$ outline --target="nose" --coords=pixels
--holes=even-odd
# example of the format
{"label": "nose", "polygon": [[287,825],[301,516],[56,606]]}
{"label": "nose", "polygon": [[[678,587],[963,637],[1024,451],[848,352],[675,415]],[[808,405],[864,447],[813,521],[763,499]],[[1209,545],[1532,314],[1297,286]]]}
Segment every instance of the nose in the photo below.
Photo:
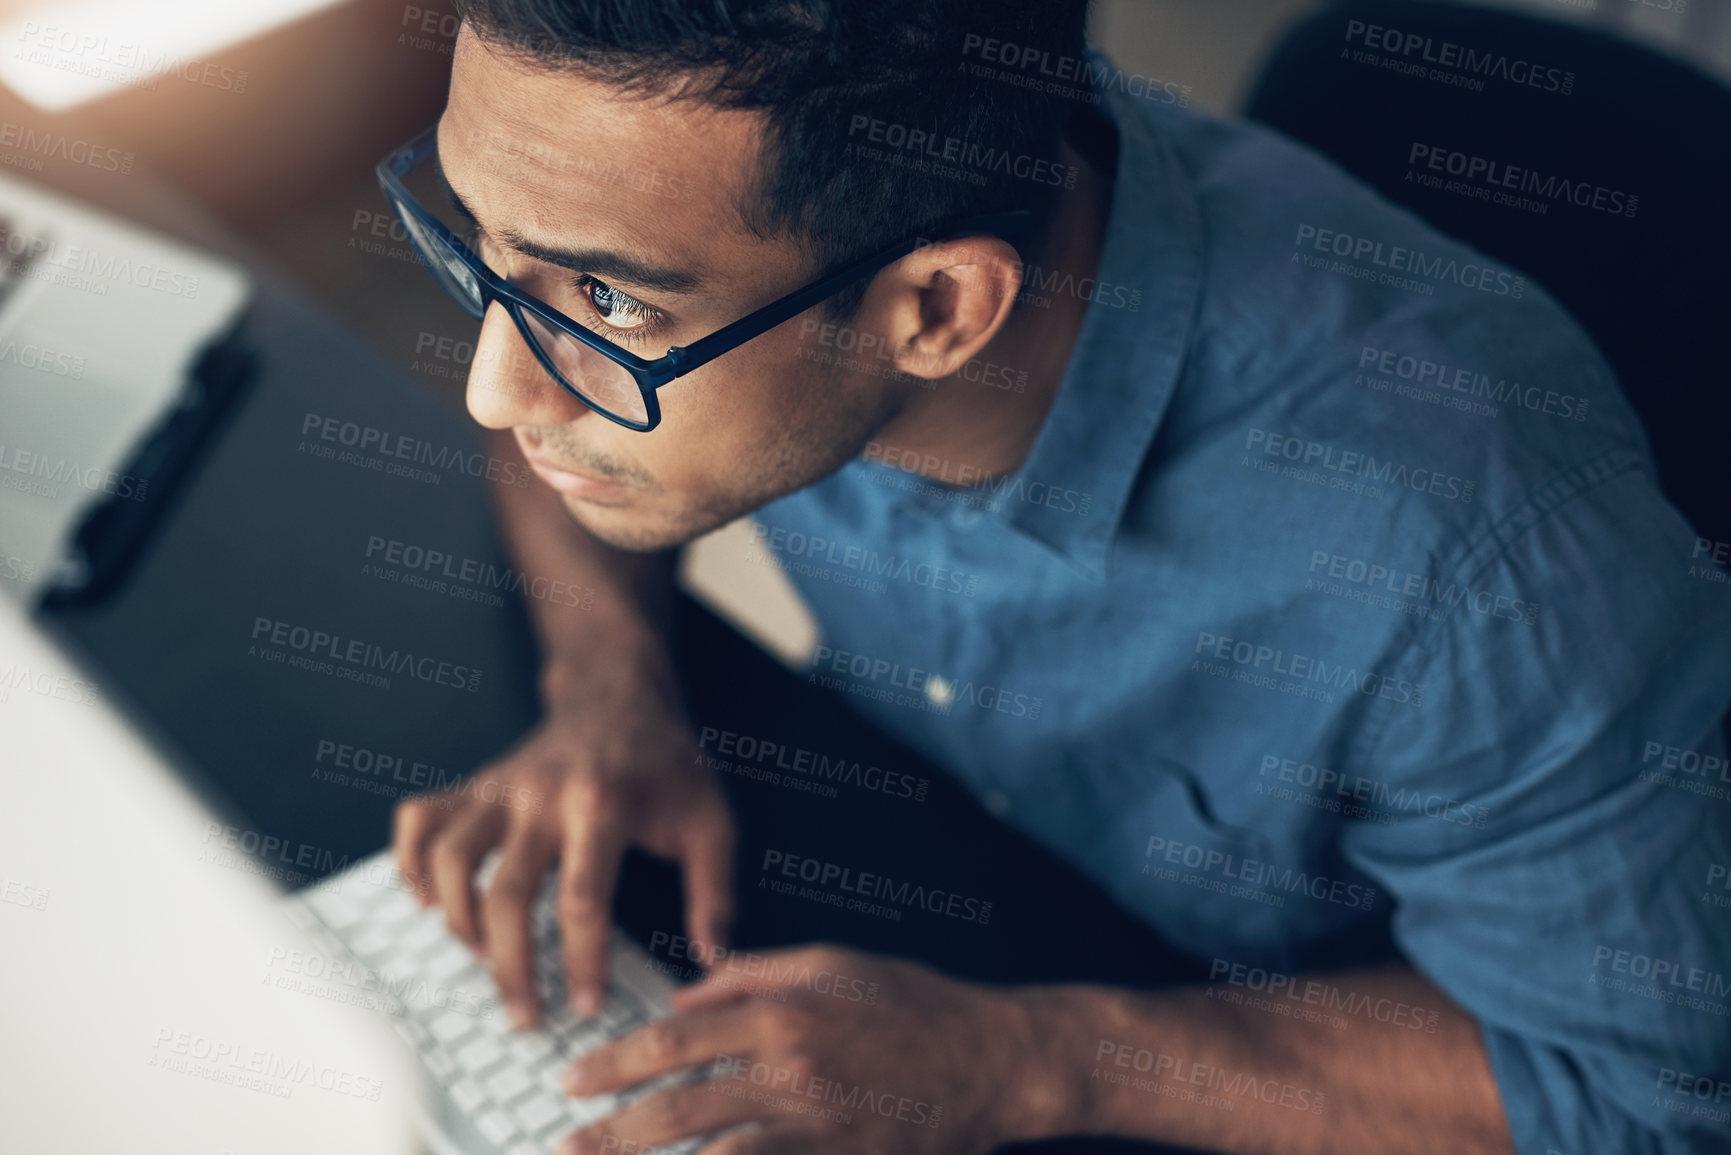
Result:
{"label": "nose", "polygon": [[467,381],[466,405],[473,418],[485,428],[501,430],[526,425],[565,425],[593,412],[561,387],[546,373],[503,306],[496,302],[489,307],[483,319]]}

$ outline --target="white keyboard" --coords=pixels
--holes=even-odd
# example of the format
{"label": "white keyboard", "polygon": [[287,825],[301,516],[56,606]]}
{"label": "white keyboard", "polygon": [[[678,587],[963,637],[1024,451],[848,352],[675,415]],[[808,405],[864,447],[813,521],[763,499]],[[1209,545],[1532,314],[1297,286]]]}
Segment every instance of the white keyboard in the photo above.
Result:
{"label": "white keyboard", "polygon": [[[366,969],[367,985],[375,985],[401,1039],[417,1052],[438,1091],[441,1146],[455,1151],[509,1155],[552,1155],[566,1133],[613,1112],[633,1098],[681,1078],[660,1079],[623,1094],[574,1099],[561,1088],[562,1075],[575,1057],[668,1013],[669,982],[650,967],[647,954],[615,928],[613,933],[609,998],[600,1015],[581,1021],[570,1011],[560,964],[550,885],[535,910],[536,965],[542,1015],[539,1027],[521,1032],[509,1026],[494,979],[467,946],[448,931],[441,908],[422,909],[396,869],[389,852],[383,852],[284,900],[290,919],[333,954]],[[696,1139],[656,1148],[658,1155],[690,1155],[703,1141]],[[486,863],[478,879],[484,885],[496,861]]]}

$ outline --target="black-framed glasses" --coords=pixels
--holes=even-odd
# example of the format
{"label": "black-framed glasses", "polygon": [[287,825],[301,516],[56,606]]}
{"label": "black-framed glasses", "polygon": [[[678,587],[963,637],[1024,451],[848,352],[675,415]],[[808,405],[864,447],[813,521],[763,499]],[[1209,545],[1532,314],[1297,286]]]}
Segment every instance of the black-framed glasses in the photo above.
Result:
{"label": "black-framed glasses", "polygon": [[670,346],[660,356],[648,357],[612,341],[494,273],[462,240],[409,190],[410,175],[436,153],[437,129],[434,125],[381,161],[376,168],[379,181],[421,259],[460,306],[480,320],[495,301],[505,309],[540,364],[561,387],[602,416],[637,431],[651,431],[662,419],[656,390],[881,270],[926,244],[971,235],[1014,236],[1026,230],[1031,214],[1025,209],[960,218],[923,236],[912,237],[810,283],[685,346]]}

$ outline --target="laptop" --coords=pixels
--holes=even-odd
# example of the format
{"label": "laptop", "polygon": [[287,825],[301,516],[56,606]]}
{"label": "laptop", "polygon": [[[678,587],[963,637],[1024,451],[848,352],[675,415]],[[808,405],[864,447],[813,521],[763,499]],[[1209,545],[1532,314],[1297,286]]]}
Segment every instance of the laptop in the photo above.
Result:
{"label": "laptop", "polygon": [[56,585],[81,586],[90,581],[89,560],[77,547],[79,530],[97,509],[142,511],[158,505],[166,478],[159,454],[148,469],[138,466],[151,439],[184,408],[203,401],[198,384],[206,353],[234,330],[252,293],[249,278],[241,267],[80,204],[25,180],[0,175],[0,588],[29,603]]}

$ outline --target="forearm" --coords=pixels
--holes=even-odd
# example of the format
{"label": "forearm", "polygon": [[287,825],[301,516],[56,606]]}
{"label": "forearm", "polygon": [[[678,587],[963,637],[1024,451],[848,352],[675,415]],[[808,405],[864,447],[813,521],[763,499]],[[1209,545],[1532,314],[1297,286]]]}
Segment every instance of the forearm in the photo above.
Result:
{"label": "forearm", "polygon": [[[1345,1026],[1270,1013],[1282,996],[1249,1004],[1224,1001],[1197,987],[1150,993],[1086,986],[1031,988],[1018,992],[1043,1039],[1050,1039],[1026,1076],[1051,1113],[1037,1124],[1046,1135],[1087,1134],[1140,1138],[1236,1155],[1429,1151],[1513,1152],[1500,1100],[1477,1025],[1422,976],[1406,966],[1315,976],[1319,987],[1348,1000],[1333,1013]],[[1351,1010],[1402,1005],[1436,1010],[1434,1034],[1429,1019]],[[1319,1009],[1293,999],[1293,1009]]]}
{"label": "forearm", "polygon": [[[529,577],[561,581],[584,591],[578,599],[526,598],[530,619],[543,652],[543,683],[604,663],[620,672],[661,678],[669,674],[666,635],[672,605],[674,552],[638,554],[616,549],[596,539],[573,518],[555,491],[535,478],[525,487],[495,487],[494,500],[504,544],[517,569]],[[490,452],[528,472],[515,438],[508,431],[489,433]]]}

